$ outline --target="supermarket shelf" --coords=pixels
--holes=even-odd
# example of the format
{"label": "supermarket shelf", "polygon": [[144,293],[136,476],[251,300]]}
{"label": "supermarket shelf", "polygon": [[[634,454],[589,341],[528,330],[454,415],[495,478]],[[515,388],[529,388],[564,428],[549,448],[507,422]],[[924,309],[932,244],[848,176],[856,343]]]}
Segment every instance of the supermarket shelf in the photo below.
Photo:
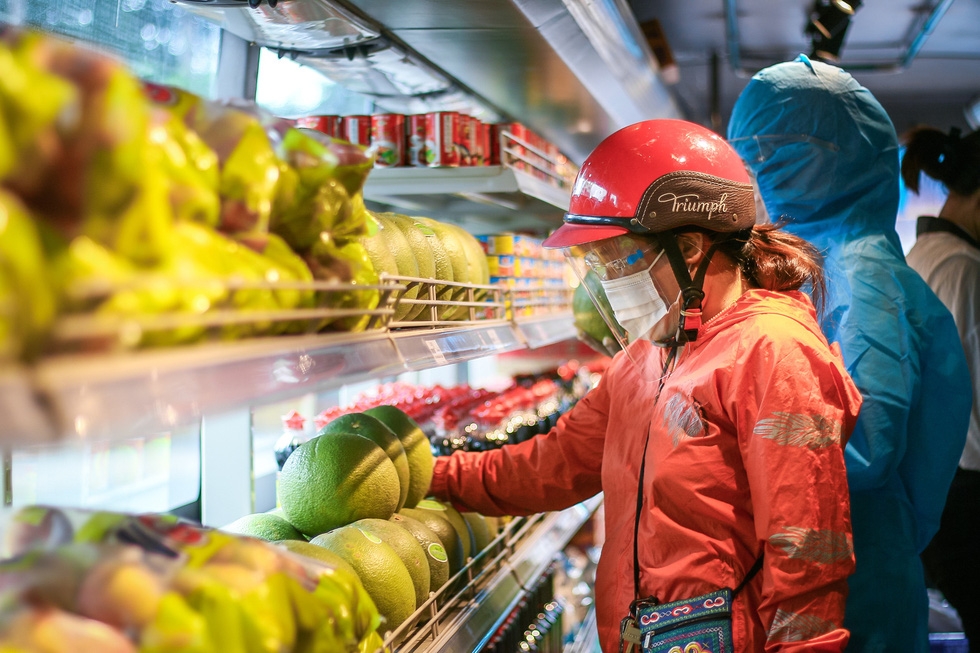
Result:
{"label": "supermarket shelf", "polygon": [[386,331],[372,333],[265,338],[237,343],[219,343],[173,349],[114,354],[61,356],[41,361],[34,370],[34,381],[55,408],[54,427],[62,436],[89,438],[122,438],[165,430],[192,422],[205,413],[220,412],[258,400],[269,400],[332,384],[399,373],[404,370]]}
{"label": "supermarket shelf", "polygon": [[500,322],[465,328],[434,329],[430,331],[416,332],[394,333],[392,338],[407,370],[414,371],[471,360],[494,354],[516,350],[525,347],[511,322],[501,321]]}
{"label": "supermarket shelf", "polygon": [[566,312],[563,318],[553,315],[541,317],[520,318],[516,319],[516,330],[522,339],[527,348],[534,349],[573,338],[577,336],[572,312]]}
{"label": "supermarket shelf", "polygon": [[[221,342],[176,348],[113,353],[60,355],[44,358],[31,368],[14,368],[0,371],[0,441],[4,444],[36,444],[63,438],[120,439],[162,431],[192,423],[201,417],[260,401],[267,401],[349,383],[462,362],[522,348],[541,346],[569,338],[570,313],[558,312],[530,321],[482,320],[428,328],[377,330],[358,334],[342,333],[317,335],[268,337],[238,342]],[[528,325],[535,325],[528,338]]]}
{"label": "supermarket shelf", "polygon": [[516,530],[503,533],[499,547],[496,541],[483,554],[497,554],[481,568],[465,570],[472,581],[455,591],[448,601],[439,603],[440,595],[430,599],[431,605],[420,608],[419,613],[429,612],[436,615],[409,637],[400,642],[397,636],[389,639],[387,648],[401,653],[466,653],[479,650],[519,601],[533,581],[542,575],[558,553],[590,518],[602,501],[601,494],[565,510],[531,518]]}
{"label": "supermarket shelf", "polygon": [[399,212],[411,214],[422,214],[452,222],[464,217],[468,226],[484,222],[490,231],[524,228],[541,230],[560,226],[564,212],[569,208],[570,189],[556,186],[525,172],[510,167],[498,166],[439,168],[398,167],[374,169],[368,178],[364,190],[365,198],[369,201],[391,207]]}

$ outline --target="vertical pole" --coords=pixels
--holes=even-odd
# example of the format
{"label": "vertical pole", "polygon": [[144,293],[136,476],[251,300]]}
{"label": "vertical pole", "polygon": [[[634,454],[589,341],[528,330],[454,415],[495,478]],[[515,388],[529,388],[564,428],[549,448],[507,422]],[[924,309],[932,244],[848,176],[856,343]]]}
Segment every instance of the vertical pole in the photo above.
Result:
{"label": "vertical pole", "polygon": [[2,455],[2,482],[3,486],[2,495],[2,507],[9,507],[13,505],[12,474],[12,453],[10,449],[4,449]]}
{"label": "vertical pole", "polygon": [[260,47],[222,29],[217,73],[215,83],[215,97],[219,99],[232,98],[242,98],[248,100],[254,100],[256,96],[257,78]]}
{"label": "vertical pole", "polygon": [[224,526],[253,511],[252,447],[251,412],[248,407],[221,415],[207,415],[202,419],[201,436],[201,513],[203,525],[217,527]]}

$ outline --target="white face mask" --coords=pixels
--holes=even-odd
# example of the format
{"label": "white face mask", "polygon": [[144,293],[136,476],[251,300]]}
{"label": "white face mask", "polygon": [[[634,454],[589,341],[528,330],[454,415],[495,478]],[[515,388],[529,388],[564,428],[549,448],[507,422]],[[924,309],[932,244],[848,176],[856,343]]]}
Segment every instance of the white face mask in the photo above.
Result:
{"label": "white face mask", "polygon": [[650,271],[664,253],[663,249],[646,269],[627,276],[607,281],[600,281],[616,319],[634,341],[647,335],[650,331],[668,312],[668,307],[657,290],[650,275]]}

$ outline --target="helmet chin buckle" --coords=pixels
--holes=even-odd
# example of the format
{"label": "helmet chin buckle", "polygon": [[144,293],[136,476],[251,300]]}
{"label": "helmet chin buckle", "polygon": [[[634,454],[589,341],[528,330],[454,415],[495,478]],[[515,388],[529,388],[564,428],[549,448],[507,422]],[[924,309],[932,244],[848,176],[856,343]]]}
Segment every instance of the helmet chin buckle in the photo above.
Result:
{"label": "helmet chin buckle", "polygon": [[702,312],[700,308],[696,308],[686,310],[682,309],[680,312],[683,330],[693,332],[693,336],[689,334],[689,340],[694,340],[697,332],[700,328],[702,324]]}

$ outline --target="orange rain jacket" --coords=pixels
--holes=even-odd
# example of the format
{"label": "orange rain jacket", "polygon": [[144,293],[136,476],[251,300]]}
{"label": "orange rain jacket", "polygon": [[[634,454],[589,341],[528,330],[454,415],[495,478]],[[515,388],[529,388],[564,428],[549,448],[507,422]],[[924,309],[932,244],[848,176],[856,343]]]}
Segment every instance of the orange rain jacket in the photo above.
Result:
{"label": "orange rain jacket", "polygon": [[665,351],[641,340],[630,346],[635,363],[619,352],[599,384],[546,434],[489,453],[458,453],[437,460],[431,491],[461,509],[491,515],[522,515],[564,508],[604,491],[605,540],[596,575],[596,611],[601,646],[608,653],[618,651],[619,623],[634,596],[633,541],[640,459],[650,427],[639,532],[640,592],[664,602],[684,599],[724,587],[735,588],[764,549],[764,567],[734,601],[733,634],[736,651],[842,651],[849,635],[842,627],[848,576],[854,569],[843,447],[856,421],[862,399],[844,368],[838,348],[828,346],[816,323],[813,306],[804,294],[750,290],[730,307],[702,326],[696,341],[684,348],[657,401],[657,383],[639,371],[645,358],[659,368]]}

